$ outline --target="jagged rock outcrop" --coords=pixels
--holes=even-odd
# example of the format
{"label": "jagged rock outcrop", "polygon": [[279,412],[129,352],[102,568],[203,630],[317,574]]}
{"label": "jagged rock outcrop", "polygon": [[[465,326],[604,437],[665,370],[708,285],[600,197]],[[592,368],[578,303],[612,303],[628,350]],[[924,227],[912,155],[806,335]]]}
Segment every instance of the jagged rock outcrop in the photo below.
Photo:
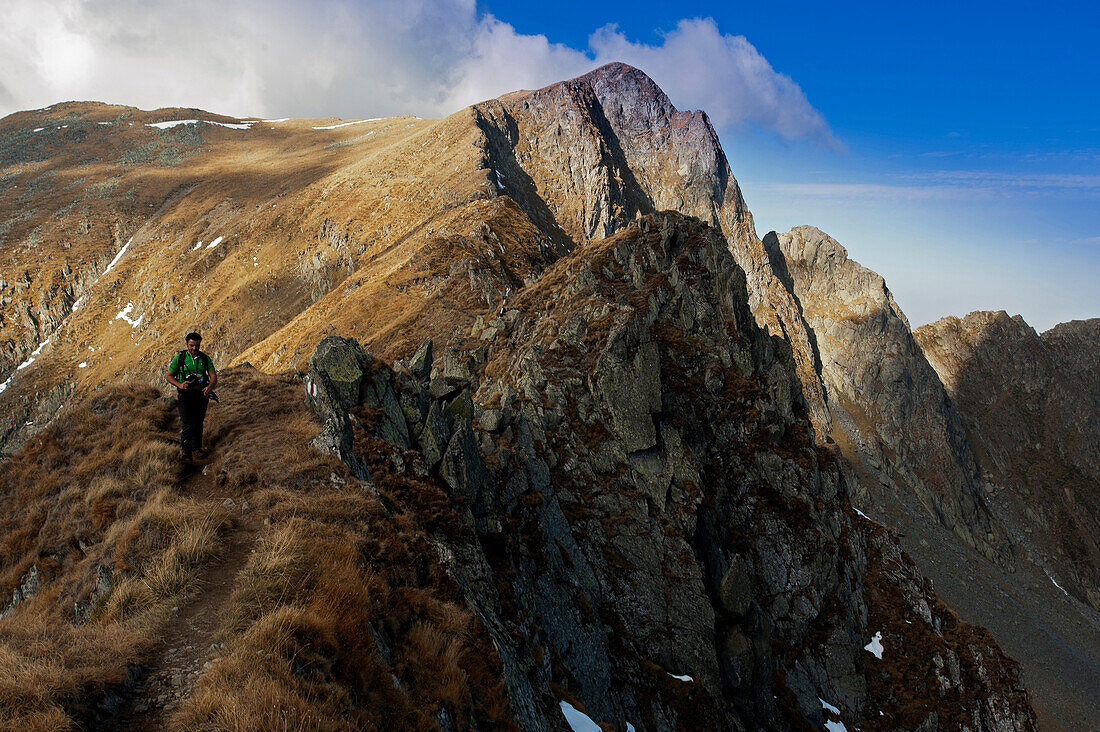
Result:
{"label": "jagged rock outcrop", "polygon": [[748,277],[750,307],[759,323],[791,342],[804,394],[820,435],[828,431],[829,418],[806,327],[790,294],[776,277],[717,136],[705,113],[679,111],[643,71],[615,62],[574,79],[531,92],[518,92],[473,107],[487,140],[485,162],[502,193],[513,196],[550,237],[558,226],[576,242],[611,235],[639,215],[670,208],[722,229],[734,257]]}
{"label": "jagged rock outcrop", "polygon": [[1100,502],[1096,489],[1100,466],[1100,382],[1098,337],[1100,319],[1061,324],[1040,336],[1020,317],[1001,312],[974,312],[964,318],[948,317],[917,329],[915,337],[961,413],[968,437],[1007,525],[1016,527],[1017,540],[1060,586],[1100,610]]}
{"label": "jagged rock outcrop", "polygon": [[[857,726],[936,729],[1034,729],[1034,721],[1014,668],[983,631],[963,624],[942,606],[885,532],[849,511],[843,476],[831,454],[816,448],[788,345],[757,327],[749,308],[744,276],[717,230],[670,213],[646,218],[609,239],[584,244],[511,299],[498,316],[442,351],[424,345],[410,361],[391,368],[352,342],[332,337],[322,344],[309,379],[320,387],[311,402],[325,420],[342,411],[352,432],[352,452],[369,465],[372,479],[434,515],[443,515],[438,500],[400,491],[401,475],[432,475],[462,527],[439,534],[439,552],[498,647],[517,719],[526,729],[561,728],[560,703],[583,709],[596,722],[656,730],[684,728],[783,729],[840,719]],[[915,672],[929,682],[899,693]],[[880,655],[866,649],[874,636],[888,649]],[[357,363],[362,374],[330,378]]]}
{"label": "jagged rock outcrop", "polygon": [[982,494],[981,480],[959,418],[940,381],[911,334],[909,324],[882,277],[849,259],[844,248],[825,233],[811,226],[799,226],[786,233],[770,232],[763,241],[774,267],[799,304],[803,318],[811,330],[816,357],[820,362],[828,408],[833,418],[832,434],[862,478],[853,483],[871,493],[866,499],[889,502],[897,492],[917,496],[926,509],[969,544],[992,558],[1007,551],[1007,538],[997,535]]}

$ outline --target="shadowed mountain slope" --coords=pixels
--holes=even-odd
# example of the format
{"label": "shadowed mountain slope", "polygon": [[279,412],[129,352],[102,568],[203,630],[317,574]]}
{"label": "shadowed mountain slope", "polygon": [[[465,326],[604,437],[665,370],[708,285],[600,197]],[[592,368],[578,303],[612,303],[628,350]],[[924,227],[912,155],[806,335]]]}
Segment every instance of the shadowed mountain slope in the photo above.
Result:
{"label": "shadowed mountain slope", "polygon": [[961,412],[969,441],[974,446],[1007,526],[1012,526],[1034,561],[1076,597],[1100,611],[1100,472],[1100,407],[1094,398],[1100,389],[1100,372],[1096,371],[1098,320],[1062,324],[1040,336],[1018,316],[1012,318],[1003,312],[974,312],[964,318],[946,318],[916,330],[915,335]]}
{"label": "shadowed mountain slope", "polygon": [[[1100,713],[1089,701],[1100,689],[1100,616],[1096,615],[1095,582],[1100,567],[1095,550],[1097,420],[1095,363],[1098,357],[1095,320],[1060,325],[1041,338],[1020,319],[1001,314],[974,313],[964,319],[948,318],[913,332],[881,276],[854,263],[835,240],[813,227],[801,226],[781,235],[773,232],[763,238],[776,271],[793,294],[813,337],[832,423],[830,435],[840,449],[856,506],[895,529],[953,606],[965,608],[967,616],[989,626],[1025,665],[1025,678],[1044,707],[1045,725],[1058,720],[1070,729]],[[1077,601],[1058,597],[1054,576],[1076,595]],[[947,535],[928,521],[930,516],[952,533]]]}
{"label": "shadowed mountain slope", "polygon": [[882,277],[852,261],[839,243],[817,228],[802,226],[784,234],[770,233],[763,238],[773,263],[786,281],[814,338],[815,354],[820,360],[828,409],[833,418],[831,434],[863,480],[858,482],[867,494],[860,503],[892,502],[897,495],[914,495],[927,510],[970,545],[992,559],[1010,550],[1007,540],[991,522],[982,493],[977,468],[959,418],[937,374],[928,363],[909,329],[909,324]]}

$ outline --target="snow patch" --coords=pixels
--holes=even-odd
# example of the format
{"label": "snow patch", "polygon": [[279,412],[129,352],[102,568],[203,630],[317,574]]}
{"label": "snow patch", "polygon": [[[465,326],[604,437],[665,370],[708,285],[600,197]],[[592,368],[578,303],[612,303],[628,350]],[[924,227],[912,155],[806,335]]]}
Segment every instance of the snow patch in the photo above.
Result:
{"label": "snow patch", "polygon": [[87,362],[81,362],[77,367],[82,369],[87,367]]}
{"label": "snow patch", "polygon": [[99,277],[97,277],[93,284],[112,270],[125,254],[133,240],[132,236],[128,241],[116,255],[115,257]]}
{"label": "snow patch", "polygon": [[370,119],[360,120],[328,126],[315,126],[311,129],[318,130],[330,130],[344,127],[352,125],[361,124],[366,122],[377,121],[382,118],[372,118]]}
{"label": "snow patch", "polygon": [[34,128],[33,132],[39,132],[44,130],[45,129],[44,127]]}
{"label": "snow patch", "polygon": [[565,718],[570,727],[573,732],[602,732],[601,728],[592,719],[582,712],[578,710],[566,701],[560,701],[560,707]]}
{"label": "snow patch", "polygon": [[1048,577],[1054,585],[1066,595],[1069,596],[1069,593],[1048,573]]}
{"label": "snow patch", "polygon": [[496,181],[498,186],[502,191],[504,188],[504,180],[502,175],[499,171],[495,171]]}
{"label": "snow patch", "polygon": [[877,658],[881,660],[884,649],[881,642],[882,638],[882,634],[881,631],[875,633],[869,644],[865,645],[863,649],[873,654]]}
{"label": "snow patch", "polygon": [[134,306],[132,302],[128,302],[127,306],[115,316],[114,320],[121,319],[130,324],[132,328],[136,328],[144,320],[144,315],[140,316],[135,320],[130,317],[130,314],[133,310]]}
{"label": "snow patch", "polygon": [[213,248],[219,245],[223,240],[223,236],[219,236],[214,240],[209,244],[208,244],[206,248],[209,249]]}
{"label": "snow patch", "polygon": [[[825,729],[829,732],[847,732],[844,722],[840,721],[825,720],[824,725]],[[819,697],[819,702],[821,703],[823,711],[839,717],[841,716],[840,710]]]}
{"label": "snow patch", "polygon": [[863,512],[853,506],[853,508],[858,515],[866,519],[871,520],[869,516]]}
{"label": "snow patch", "polygon": [[48,338],[37,346],[37,347],[25,361],[18,365],[16,369],[0,386],[0,393],[2,393],[7,389],[17,372],[22,370],[33,363],[46,345],[50,342],[50,338]]}
{"label": "snow patch", "polygon": [[202,123],[221,126],[232,129],[239,129],[246,130],[251,129],[252,123],[226,123],[213,121],[193,119],[185,120],[173,120],[154,123],[148,123],[144,126],[152,127],[163,130],[182,125],[188,125]]}
{"label": "snow patch", "polygon": [[689,683],[693,682],[693,678],[688,675],[677,675],[670,673],[669,674],[671,677],[680,681]]}
{"label": "snow patch", "polygon": [[46,341],[42,342],[32,353],[34,357],[38,356],[46,345],[51,341],[48,337]]}
{"label": "snow patch", "polygon": [[204,243],[200,240],[192,249],[191,251],[196,251],[202,247]]}
{"label": "snow patch", "polygon": [[157,123],[147,123],[146,126],[152,127],[163,130],[171,128],[180,125],[196,124],[200,121],[196,119],[191,119],[189,120],[179,120],[165,121]]}
{"label": "snow patch", "polygon": [[278,119],[265,119],[260,121],[266,123],[279,123],[284,122],[289,120],[291,118],[282,118]]}

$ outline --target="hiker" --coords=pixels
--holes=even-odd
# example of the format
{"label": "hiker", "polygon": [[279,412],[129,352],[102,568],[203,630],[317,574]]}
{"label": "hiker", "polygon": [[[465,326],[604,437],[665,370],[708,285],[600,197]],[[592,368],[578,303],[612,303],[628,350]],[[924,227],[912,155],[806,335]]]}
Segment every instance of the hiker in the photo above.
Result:
{"label": "hiker", "polygon": [[168,382],[177,388],[181,431],[180,441],[183,461],[191,461],[193,452],[200,458],[205,457],[206,453],[202,446],[203,423],[209,401],[213,394],[213,389],[217,382],[217,376],[211,359],[200,350],[201,334],[191,331],[185,338],[187,348],[172,359],[166,377]]}

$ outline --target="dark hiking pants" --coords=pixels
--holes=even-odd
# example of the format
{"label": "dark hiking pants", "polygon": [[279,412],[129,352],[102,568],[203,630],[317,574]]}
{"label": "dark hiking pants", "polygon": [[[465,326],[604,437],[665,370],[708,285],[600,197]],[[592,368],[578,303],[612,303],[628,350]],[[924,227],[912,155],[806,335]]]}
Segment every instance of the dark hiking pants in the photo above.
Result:
{"label": "dark hiking pants", "polygon": [[202,448],[202,440],[203,424],[209,400],[199,388],[184,390],[178,390],[178,407],[181,425],[181,432],[180,441],[182,452],[186,455],[190,455],[194,451]]}

